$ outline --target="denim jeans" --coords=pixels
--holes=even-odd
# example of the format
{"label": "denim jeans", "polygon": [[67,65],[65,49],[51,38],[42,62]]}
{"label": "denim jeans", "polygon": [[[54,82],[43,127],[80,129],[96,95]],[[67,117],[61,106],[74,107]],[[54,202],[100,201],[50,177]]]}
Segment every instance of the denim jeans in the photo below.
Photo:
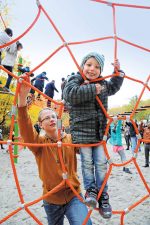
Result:
{"label": "denim jeans", "polygon": [[[96,188],[99,190],[101,187],[105,177],[107,170],[107,161],[105,156],[104,149],[102,145],[98,145],[100,146],[90,147],[81,147],[80,149],[81,161],[82,173],[83,177],[84,187],[87,191],[88,188]],[[106,192],[107,192],[108,187],[107,184],[106,184],[103,191]]]}
{"label": "denim jeans", "polygon": [[137,145],[137,137],[135,136],[133,137],[131,137],[131,141],[132,149],[131,147],[132,153],[133,154],[135,149]]}
{"label": "denim jeans", "polygon": [[123,150],[119,150],[121,151],[118,151],[119,156],[120,155],[122,163],[126,161],[127,159],[126,158],[125,151]]}
{"label": "denim jeans", "polygon": [[[88,211],[86,205],[81,202],[77,197],[74,197],[69,203],[62,205],[51,204],[43,200],[45,212],[46,212],[48,221],[48,225],[63,225],[64,223],[64,216],[66,216],[69,222],[69,224],[74,225],[82,225],[87,215]],[[91,219],[89,219],[87,225],[92,225]]]}
{"label": "denim jeans", "polygon": [[144,144],[145,156],[145,165],[149,165],[149,161],[150,149],[150,143],[146,143]]}
{"label": "denim jeans", "polygon": [[[6,87],[9,89],[11,82],[11,81],[13,77],[12,76],[8,74],[8,76],[5,86]],[[3,65],[5,69],[6,68],[8,71],[12,72],[13,71],[13,67],[11,66],[9,66]]]}

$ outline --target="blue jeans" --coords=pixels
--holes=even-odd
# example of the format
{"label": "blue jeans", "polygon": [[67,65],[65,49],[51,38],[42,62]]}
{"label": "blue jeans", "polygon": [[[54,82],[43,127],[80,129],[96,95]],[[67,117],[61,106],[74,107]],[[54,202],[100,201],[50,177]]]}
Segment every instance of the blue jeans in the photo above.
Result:
{"label": "blue jeans", "polygon": [[[81,160],[82,173],[83,177],[84,187],[87,191],[88,188],[95,188],[99,190],[101,187],[104,180],[105,176],[107,172],[107,161],[105,156],[104,149],[102,145],[98,145],[100,146],[90,147],[82,147],[80,148]],[[106,183],[103,192],[107,192],[108,187]]]}
{"label": "blue jeans", "polygon": [[137,145],[137,137],[135,136],[133,137],[131,137],[131,142],[132,148],[131,149],[133,154],[134,152],[134,151]]}
{"label": "blue jeans", "polygon": [[120,155],[122,163],[126,161],[127,159],[126,158],[125,151],[123,150],[119,150],[121,151],[118,151],[119,156]]}
{"label": "blue jeans", "polygon": [[[66,204],[62,205],[51,204],[43,200],[45,212],[46,212],[48,221],[48,225],[63,225],[64,223],[64,216],[66,216],[69,222],[69,224],[74,225],[82,225],[87,215],[88,211],[86,205],[81,202],[77,197],[73,197],[70,202]],[[92,225],[91,219],[89,219],[87,225]]]}
{"label": "blue jeans", "polygon": [[[5,87],[9,89],[11,82],[13,77],[12,76],[8,74],[8,77],[6,82]],[[4,66],[4,69],[5,67],[8,71],[12,72],[13,71],[13,67],[11,66],[2,65]]]}

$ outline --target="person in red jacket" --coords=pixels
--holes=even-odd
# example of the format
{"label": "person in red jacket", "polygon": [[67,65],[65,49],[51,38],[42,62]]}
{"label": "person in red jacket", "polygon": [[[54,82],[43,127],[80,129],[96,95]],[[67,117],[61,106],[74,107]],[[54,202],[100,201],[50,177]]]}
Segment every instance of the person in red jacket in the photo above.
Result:
{"label": "person in red jacket", "polygon": [[145,144],[144,142],[145,157],[145,166],[143,167],[149,167],[149,161],[150,147],[150,121],[145,129],[144,127],[144,129],[143,138],[146,139]]}
{"label": "person in red jacket", "polygon": [[[38,168],[40,178],[42,182],[43,190],[43,195],[48,194],[44,198],[43,203],[45,211],[47,215],[48,225],[64,225],[64,216],[66,216],[68,220],[71,225],[82,225],[85,219],[88,212],[86,205],[78,199],[78,198],[67,184],[66,182],[55,192],[50,195],[48,195],[49,192],[62,182],[66,180],[63,179],[63,173],[60,161],[58,154],[58,150],[56,146],[50,146],[42,146],[36,147],[30,146],[29,149],[31,150],[35,157]],[[57,143],[58,139],[57,116],[55,112],[50,108],[44,108],[39,112],[38,121],[41,128],[45,131],[45,135],[41,136],[34,128],[27,110],[27,96],[31,88],[24,84],[21,84],[20,91],[18,97],[18,122],[21,135],[25,143],[35,143],[39,144],[43,143],[46,144],[53,143]],[[77,166],[76,151],[77,149],[73,146],[62,146],[62,155],[65,166],[67,170],[67,175],[68,179],[76,191],[81,195],[80,184],[77,174]],[[61,137],[61,143],[72,143],[71,135],[62,132]],[[90,218],[87,223],[88,225],[92,224]]]}

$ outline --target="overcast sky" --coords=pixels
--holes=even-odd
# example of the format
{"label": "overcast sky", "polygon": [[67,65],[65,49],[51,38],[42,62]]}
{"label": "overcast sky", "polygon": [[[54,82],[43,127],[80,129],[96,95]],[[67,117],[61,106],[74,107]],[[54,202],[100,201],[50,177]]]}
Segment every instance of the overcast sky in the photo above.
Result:
{"label": "overcast sky", "polygon": [[[53,21],[66,42],[80,41],[109,36],[113,36],[113,32],[112,7],[107,5],[87,0],[41,0],[40,2]],[[29,58],[31,62],[31,69],[34,68],[61,45],[62,42],[48,20],[42,12],[38,21],[30,32],[20,40],[24,47],[22,51],[23,56]],[[149,27],[150,15],[150,9],[142,9],[122,7],[116,7],[116,14],[117,36],[128,41],[146,48],[150,50],[150,31]],[[150,72],[150,52],[133,47],[118,41],[118,57],[120,61],[121,67],[125,72],[127,76],[140,80],[145,82]],[[36,0],[7,0],[10,4],[12,21],[10,26],[14,32],[14,38],[23,33],[29,26],[37,15],[38,9],[36,4]],[[55,79],[56,81],[56,87],[60,90],[61,77],[66,77],[72,72],[76,72],[77,69],[65,47],[51,59],[34,73],[37,75],[43,71],[46,71],[50,80]],[[95,51],[105,56],[105,62],[104,71],[102,75],[105,76],[112,73],[113,69],[112,64],[114,57],[114,43],[113,39],[109,39],[93,43],[70,46],[71,49],[78,63],[80,64],[82,57],[90,51]],[[121,105],[127,103],[132,96],[140,94],[143,87],[142,85],[126,79],[120,91],[115,95],[109,98],[109,107]],[[123,1],[119,0],[114,2],[150,6],[150,1],[144,0],[135,0]],[[148,91],[145,91],[142,100],[150,97]],[[60,93],[55,93],[55,99],[60,98]]]}

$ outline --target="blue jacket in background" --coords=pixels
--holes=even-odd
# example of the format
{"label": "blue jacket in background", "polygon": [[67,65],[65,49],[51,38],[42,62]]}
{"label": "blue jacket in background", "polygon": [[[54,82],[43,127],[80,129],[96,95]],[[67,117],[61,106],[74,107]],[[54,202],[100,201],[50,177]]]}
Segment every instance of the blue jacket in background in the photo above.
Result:
{"label": "blue jacket in background", "polygon": [[52,82],[50,82],[46,85],[45,90],[45,94],[50,97],[53,98],[54,96],[54,90],[58,92],[57,88],[56,88],[54,83]]}
{"label": "blue jacket in background", "polygon": [[45,73],[42,73],[36,76],[36,77],[32,79],[32,82],[35,81],[34,84],[34,86],[39,87],[45,88],[44,87],[44,80],[48,80],[48,78],[47,78]]}
{"label": "blue jacket in background", "polygon": [[111,145],[112,144],[114,146],[122,146],[122,121],[121,120],[117,121],[116,127],[114,123],[111,123],[110,127],[111,129],[111,136],[109,141]]}

